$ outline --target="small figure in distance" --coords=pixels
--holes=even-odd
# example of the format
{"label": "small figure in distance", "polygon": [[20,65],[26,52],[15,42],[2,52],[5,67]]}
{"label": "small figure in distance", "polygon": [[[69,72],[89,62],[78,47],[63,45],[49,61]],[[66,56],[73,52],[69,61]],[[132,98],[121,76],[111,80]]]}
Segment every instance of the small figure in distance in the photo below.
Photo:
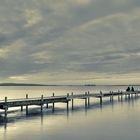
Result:
{"label": "small figure in distance", "polygon": [[134,87],[132,85],[131,90],[133,93],[134,91]]}
{"label": "small figure in distance", "polygon": [[127,87],[126,91],[130,91],[130,87],[128,85],[128,89]]}

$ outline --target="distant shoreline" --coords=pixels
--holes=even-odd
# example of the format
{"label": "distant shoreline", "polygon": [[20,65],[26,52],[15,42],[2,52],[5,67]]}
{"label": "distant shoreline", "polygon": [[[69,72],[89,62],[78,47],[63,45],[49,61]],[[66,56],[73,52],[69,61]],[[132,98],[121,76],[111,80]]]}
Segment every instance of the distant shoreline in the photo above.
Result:
{"label": "distant shoreline", "polygon": [[97,86],[95,85],[88,84],[86,85],[53,85],[39,84],[31,84],[17,83],[0,83],[0,86]]}
{"label": "distant shoreline", "polygon": [[131,84],[133,85],[130,84],[126,85],[128,84],[124,85],[125,84],[121,85],[98,85],[92,84],[78,85],[57,85],[53,84],[55,85],[51,84],[53,85],[41,84],[32,84],[28,83],[30,84],[20,83],[0,83],[0,86],[84,86],[88,87],[101,86],[140,86],[139,84]]}

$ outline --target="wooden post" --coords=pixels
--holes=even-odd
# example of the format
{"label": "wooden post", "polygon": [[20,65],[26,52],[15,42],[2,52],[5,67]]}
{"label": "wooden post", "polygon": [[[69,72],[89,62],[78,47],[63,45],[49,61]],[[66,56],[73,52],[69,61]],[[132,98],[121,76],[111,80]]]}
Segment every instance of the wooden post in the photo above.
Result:
{"label": "wooden post", "polygon": [[120,101],[120,91],[118,89],[118,101]]}
{"label": "wooden post", "polygon": [[135,99],[137,95],[135,91]]}
{"label": "wooden post", "polygon": [[90,106],[90,92],[88,90],[88,106]]}
{"label": "wooden post", "polygon": [[41,114],[43,110],[43,95],[41,95]]}
{"label": "wooden post", "polygon": [[74,102],[73,95],[73,91],[71,95],[72,97],[72,111],[74,108]]}
{"label": "wooden post", "polygon": [[123,101],[123,92],[121,90],[121,101]]}
{"label": "wooden post", "polygon": [[125,101],[127,98],[127,94],[125,92]]}
{"label": "wooden post", "polygon": [[[28,105],[26,105],[26,115],[28,115]],[[26,94],[26,99],[28,99],[28,94]]]}
{"label": "wooden post", "polygon": [[46,108],[48,108],[48,101],[46,104]]}
{"label": "wooden post", "polygon": [[23,104],[21,107],[21,111],[23,111]]}
{"label": "wooden post", "polygon": [[114,94],[112,90],[112,103],[114,100]]}
{"label": "wooden post", "polygon": [[87,92],[85,92],[85,108],[87,108],[87,98],[86,95],[87,97]]}
{"label": "wooden post", "polygon": [[112,95],[111,94],[112,94],[110,90],[110,101],[111,103],[112,101]]}
{"label": "wooden post", "polygon": [[69,100],[68,102],[69,92],[67,95],[67,112],[69,109]]}
{"label": "wooden post", "polygon": [[[55,104],[53,100],[52,109],[53,113],[54,111],[54,106]],[[53,98],[55,96],[54,92],[53,94]]]}
{"label": "wooden post", "polygon": [[133,93],[131,93],[131,98],[133,98]]}
{"label": "wooden post", "polygon": [[118,89],[118,101],[120,101],[120,91]]}
{"label": "wooden post", "polygon": [[7,97],[5,97],[5,119],[7,119],[7,115],[8,107],[7,101]]}
{"label": "wooden post", "polygon": [[102,96],[100,96],[100,105],[102,105]]}
{"label": "wooden post", "polygon": [[130,100],[130,93],[128,93],[128,97]]}
{"label": "wooden post", "polygon": [[102,105],[102,91],[100,91],[100,96],[101,94],[100,99],[100,105]]}

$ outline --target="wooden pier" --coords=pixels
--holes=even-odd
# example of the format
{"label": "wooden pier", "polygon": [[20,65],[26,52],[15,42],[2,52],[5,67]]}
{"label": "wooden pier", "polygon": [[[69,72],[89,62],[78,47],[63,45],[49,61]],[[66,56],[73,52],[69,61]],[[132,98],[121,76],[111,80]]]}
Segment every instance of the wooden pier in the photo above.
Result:
{"label": "wooden pier", "polygon": [[70,94],[65,95],[61,96],[55,96],[54,92],[53,95],[50,97],[45,97],[42,95],[38,98],[29,98],[27,93],[26,95],[26,98],[18,99],[9,99],[9,101],[7,97],[6,96],[4,100],[0,100],[0,109],[3,110],[4,110],[4,116],[7,120],[8,108],[15,107],[21,107],[21,111],[23,111],[23,108],[25,105],[26,109],[26,115],[28,115],[29,111],[28,107],[32,105],[36,105],[40,106],[41,113],[43,110],[43,108],[45,104],[47,109],[48,107],[49,106],[47,105],[52,104],[52,111],[56,110],[55,109],[55,103],[66,103],[67,112],[69,109],[69,103],[71,100],[71,108],[73,111],[74,107],[74,100],[77,99],[81,99],[85,100],[85,107],[86,109],[89,105],[90,107],[90,98],[99,98],[100,104],[101,106],[103,102],[103,98],[104,98],[108,97],[110,100],[110,102],[113,102],[114,98],[114,96],[118,96],[118,101],[122,101],[124,97],[129,99],[133,96],[137,97],[140,93],[140,91],[136,91],[130,92],[132,91],[127,92],[123,92],[121,91],[115,92],[111,91],[108,93],[103,93],[101,90],[100,93],[94,93],[86,92],[83,94],[74,94],[73,92]]}

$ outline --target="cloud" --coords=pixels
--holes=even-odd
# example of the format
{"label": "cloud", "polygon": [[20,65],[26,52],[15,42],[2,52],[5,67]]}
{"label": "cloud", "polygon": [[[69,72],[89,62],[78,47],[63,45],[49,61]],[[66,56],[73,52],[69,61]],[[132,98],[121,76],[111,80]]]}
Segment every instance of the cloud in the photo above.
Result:
{"label": "cloud", "polygon": [[7,56],[8,50],[9,49],[4,48],[0,48],[0,58],[5,58]]}
{"label": "cloud", "polygon": [[38,23],[42,20],[42,17],[38,10],[36,10],[26,9],[25,12],[25,17],[27,24],[26,22],[25,27],[30,27]]}
{"label": "cloud", "polygon": [[90,4],[91,0],[75,0],[74,2],[77,4],[82,5]]}
{"label": "cloud", "polygon": [[27,81],[28,79],[28,77],[26,76],[10,76],[9,79],[15,81],[15,80],[18,81]]}
{"label": "cloud", "polygon": [[32,0],[18,1],[19,0],[12,1],[8,0],[8,2],[2,1],[0,3],[0,54],[0,65],[1,69],[0,74],[1,79],[6,81],[10,80],[15,81],[25,80],[30,82],[33,78],[35,82],[51,82],[49,83],[57,82],[78,82],[91,81],[103,82],[107,78],[115,81],[116,76],[124,78],[125,83],[129,74],[133,76],[129,80],[133,77],[136,78],[136,75],[140,69],[139,55],[140,49],[140,44],[139,40],[140,34],[140,2],[137,0],[105,0],[59,0],[45,0],[36,1]]}
{"label": "cloud", "polygon": [[29,55],[33,58],[34,62],[35,63],[40,64],[51,63],[51,54],[48,53],[50,52],[44,51],[40,52],[39,52]]}

